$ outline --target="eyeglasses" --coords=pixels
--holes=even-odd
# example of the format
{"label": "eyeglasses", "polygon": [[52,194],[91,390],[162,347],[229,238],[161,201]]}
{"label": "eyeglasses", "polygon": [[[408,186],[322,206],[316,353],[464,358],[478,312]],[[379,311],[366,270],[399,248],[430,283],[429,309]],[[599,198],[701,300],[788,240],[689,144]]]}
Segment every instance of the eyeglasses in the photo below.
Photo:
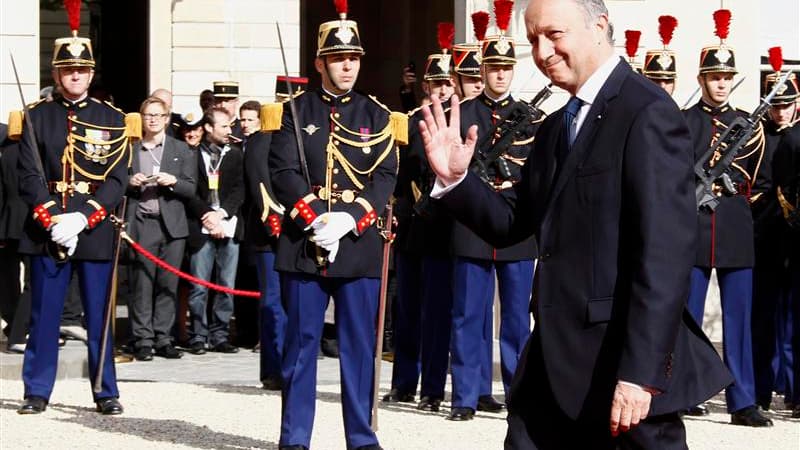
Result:
{"label": "eyeglasses", "polygon": [[156,114],[144,113],[142,115],[144,119],[148,119],[165,118],[169,116],[169,114],[164,113],[160,114]]}

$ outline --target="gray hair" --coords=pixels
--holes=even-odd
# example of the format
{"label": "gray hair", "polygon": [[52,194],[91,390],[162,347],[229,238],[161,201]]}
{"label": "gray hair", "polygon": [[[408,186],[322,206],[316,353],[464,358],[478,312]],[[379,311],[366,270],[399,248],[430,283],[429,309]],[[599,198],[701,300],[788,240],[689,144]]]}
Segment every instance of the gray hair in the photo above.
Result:
{"label": "gray hair", "polygon": [[[603,0],[572,0],[584,11],[585,21],[587,26],[602,15],[608,17],[609,13],[607,8]],[[613,45],[614,43],[613,33],[614,29],[613,25],[609,20],[609,25],[606,38],[609,44]]]}

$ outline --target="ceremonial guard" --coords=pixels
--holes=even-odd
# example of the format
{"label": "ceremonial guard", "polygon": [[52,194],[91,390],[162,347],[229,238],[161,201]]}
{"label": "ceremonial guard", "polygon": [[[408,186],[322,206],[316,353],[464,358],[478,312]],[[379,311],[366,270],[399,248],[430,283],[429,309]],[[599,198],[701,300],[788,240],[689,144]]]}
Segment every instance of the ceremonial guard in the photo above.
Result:
{"label": "ceremonial guard", "polygon": [[[795,124],[785,132],[776,150],[773,167],[774,183],[776,192],[783,216],[789,228],[786,243],[788,259],[786,263],[789,274],[789,287],[792,296],[791,307],[791,314],[792,326],[794,333],[792,341],[793,373],[793,381],[800,379],[800,315],[800,257],[800,128]],[[792,418],[800,418],[800,390],[794,385],[791,394],[784,397],[787,407],[792,406]],[[794,88],[796,96],[798,83],[794,73],[787,83],[787,89],[784,94]]]}
{"label": "ceremonial guard", "polygon": [[678,22],[675,17],[667,15],[663,15],[658,18],[659,25],[658,31],[663,45],[662,49],[647,50],[645,60],[642,72],[644,76],[663,88],[668,94],[673,95],[675,87],[676,73],[676,63],[674,51],[670,50],[668,46],[672,39],[674,30],[677,26]]}
{"label": "ceremonial guard", "polygon": [[[782,89],[772,100],[765,126],[765,146],[763,158],[755,163],[760,166],[752,189],[751,206],[754,223],[755,253],[755,265],[753,271],[753,298],[752,321],[753,356],[756,399],[757,404],[766,410],[770,408],[773,391],[784,393],[787,409],[792,409],[791,399],[794,389],[792,373],[791,314],[791,274],[789,263],[793,258],[791,246],[791,230],[784,217],[774,181],[774,172],[782,170],[776,163],[775,154],[780,142],[793,127],[796,116],[795,103],[798,97],[798,80],[793,73]],[[762,95],[766,95],[780,78],[783,59],[780,47],[769,48],[769,60],[775,72],[767,75],[762,90]]]}
{"label": "ceremonial guard", "polygon": [[238,112],[239,83],[235,81],[215,81],[213,84],[213,90],[214,106],[220,107],[226,110],[232,119],[230,124],[231,130],[231,134],[235,137],[234,143],[238,143],[245,137],[241,125],[240,120],[237,116]]}
{"label": "ceremonial guard", "polygon": [[470,42],[453,45],[452,53],[457,91],[462,99],[471,98],[480,95],[484,87],[483,80],[480,69],[481,61],[481,42],[484,40],[489,20],[489,14],[485,11],[477,11],[471,15],[474,33],[478,42]]}
{"label": "ceremonial guard", "polygon": [[[716,269],[720,290],[723,326],[724,359],[735,381],[726,391],[727,406],[733,424],[749,426],[772,426],[771,420],[763,416],[756,407],[750,327],[752,299],[752,270],[754,263],[753,236],[753,222],[748,200],[756,173],[747,169],[753,161],[761,160],[763,149],[763,130],[759,128],[748,144],[739,150],[725,177],[714,182],[714,191],[719,202],[715,209],[698,208],[698,242],[695,266],[692,270],[688,308],[698,324],[702,324],[708,285],[712,269]],[[704,47],[700,55],[698,82],[701,88],[702,99],[684,113],[692,134],[695,163],[699,162],[723,131],[736,118],[748,114],[729,105],[729,98],[736,69],[733,49],[725,44],[730,20],[730,10],[719,10],[714,13],[717,34],[721,44]],[[707,168],[714,166],[722,155],[716,154],[702,164]],[[688,412],[694,415],[708,414],[703,405],[699,405]]]}
{"label": "ceremonial guard", "polygon": [[[262,120],[262,131],[251,134],[247,139],[245,157],[245,178],[250,199],[245,228],[246,232],[246,239],[254,248],[258,282],[261,294],[259,307],[260,351],[260,380],[264,389],[271,390],[278,390],[282,389],[281,366],[285,334],[286,316],[281,300],[279,273],[275,269],[276,250],[285,211],[284,206],[277,202],[269,173],[268,161],[272,138],[272,133],[264,130],[275,128],[275,124],[269,124]],[[279,75],[276,81],[276,101],[285,102],[292,94],[296,95],[303,91],[308,82],[307,78],[291,77],[288,81],[292,91],[287,88],[287,78]],[[264,104],[262,108],[261,118],[281,116],[272,112],[275,107],[281,108],[281,104]]]}
{"label": "ceremonial guard", "polygon": [[[455,221],[452,234],[452,247],[455,256],[451,345],[451,363],[453,390],[452,408],[449,420],[471,420],[476,410],[498,413],[505,406],[495,400],[491,393],[493,339],[492,314],[495,295],[495,274],[498,280],[501,307],[500,344],[502,375],[506,395],[521,353],[530,333],[529,305],[531,296],[536,245],[533,236],[511,247],[494,248],[461,223]],[[513,2],[508,0],[496,0],[495,15],[501,35],[488,37],[483,41],[481,72],[486,86],[482,94],[461,104],[462,132],[465,136],[470,124],[478,124],[479,141],[472,167],[477,169],[484,181],[504,196],[514,196],[513,186],[521,179],[520,171],[529,154],[537,126],[544,116],[532,117],[526,105],[512,98],[510,92],[516,61],[513,38],[506,35]]]}
{"label": "ceremonial guard", "polygon": [[282,297],[288,317],[282,372],[284,385],[280,449],[309,448],[315,412],[317,355],[326,307],[331,296],[335,300],[336,331],[339,344],[343,415],[347,449],[379,449],[378,439],[370,426],[380,278],[383,240],[376,224],[394,189],[398,163],[397,142],[407,140],[407,119],[405,114],[392,113],[375,99],[353,90],[364,52],[356,22],[347,19],[347,1],[336,0],[340,19],[320,24],[315,67],[322,79],[322,88],[300,95],[284,107],[281,128],[272,137],[269,166],[277,201],[288,208],[282,224],[275,266],[281,274]]}
{"label": "ceremonial guard", "polygon": [[[131,161],[130,137],[140,137],[141,121],[137,113],[127,122],[125,114],[110,105],[88,97],[88,89],[94,75],[95,64],[90,39],[78,37],[80,1],[77,6],[68,10],[73,37],[56,39],[52,63],[54,80],[61,87],[60,95],[51,102],[40,102],[30,106],[22,138],[19,162],[21,196],[30,209],[20,247],[21,253],[30,255],[32,304],[30,334],[24,359],[23,374],[25,400],[18,412],[22,414],[35,414],[44,411],[51,395],[57,371],[59,322],[72,273],[77,272],[88,334],[88,362],[90,379],[95,380],[102,357],[101,390],[92,393],[99,413],[120,414],[124,410],[119,402],[113,356],[113,336],[103,334],[105,314],[109,299],[115,231],[109,217],[121,202],[128,180],[128,168]],[[104,354],[100,354],[103,339],[108,339]]]}
{"label": "ceremonial guard", "polygon": [[[427,164],[418,126],[423,116],[418,108],[411,112],[408,126],[409,144],[400,151],[400,167],[395,194],[396,200],[394,212],[399,223],[395,243],[395,260],[398,279],[398,294],[393,314],[395,354],[392,377],[392,390],[382,399],[387,402],[413,402],[421,374],[421,385],[418,409],[428,411],[438,411],[445,392],[448,364],[452,299],[452,260],[450,252],[450,237],[452,222],[450,215],[421,195],[430,191],[435,179]],[[455,89],[451,66],[451,55],[448,51],[452,44],[453,23],[439,23],[438,40],[442,51],[428,56],[422,87],[430,98],[436,97],[447,107]]]}

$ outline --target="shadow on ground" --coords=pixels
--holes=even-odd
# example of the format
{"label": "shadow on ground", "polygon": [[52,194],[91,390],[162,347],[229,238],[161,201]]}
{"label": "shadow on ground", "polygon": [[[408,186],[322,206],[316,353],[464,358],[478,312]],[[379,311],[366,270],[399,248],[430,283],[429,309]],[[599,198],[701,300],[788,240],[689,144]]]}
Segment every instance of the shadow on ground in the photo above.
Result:
{"label": "shadow on ground", "polygon": [[[93,430],[137,436],[151,442],[163,442],[188,446],[192,448],[229,450],[247,448],[273,450],[278,450],[278,443],[271,442],[233,434],[215,431],[205,426],[198,426],[181,420],[167,419],[154,419],[117,416],[104,416],[95,412],[94,408],[57,403],[49,404],[47,408],[70,414],[69,418],[56,419],[63,422],[77,424]],[[21,401],[10,401],[3,398],[1,408],[15,410],[21,405]]]}

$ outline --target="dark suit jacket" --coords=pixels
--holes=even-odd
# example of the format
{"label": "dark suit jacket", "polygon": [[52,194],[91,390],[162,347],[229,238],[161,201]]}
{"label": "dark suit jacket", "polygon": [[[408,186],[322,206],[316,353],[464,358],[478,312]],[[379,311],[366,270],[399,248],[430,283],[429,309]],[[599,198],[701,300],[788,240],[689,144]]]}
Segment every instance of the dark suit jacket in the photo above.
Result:
{"label": "dark suit jacket", "polygon": [[[234,238],[239,242],[244,236],[244,226],[240,211],[245,195],[243,160],[243,152],[237,144],[231,144],[231,148],[225,155],[220,164],[219,191],[220,205],[231,217],[237,216],[238,220]],[[208,179],[206,168],[201,152],[203,147],[208,144],[204,141],[197,150],[198,181],[195,196],[189,200],[188,207],[190,215],[188,247],[191,252],[198,250],[209,239],[209,235],[202,233],[202,225],[201,218],[205,213],[213,210],[207,200],[209,192]]]}
{"label": "dark suit jacket", "polygon": [[[194,197],[197,187],[197,153],[189,149],[188,145],[171,137],[167,136],[165,140],[161,162],[160,171],[171,174],[177,178],[176,184],[169,187],[159,187],[158,200],[161,217],[171,239],[187,238],[189,231],[186,211],[184,203]],[[141,189],[128,185],[127,192],[129,201],[127,205],[127,216],[128,230],[132,236],[136,238],[135,222],[134,217],[139,205]],[[133,148],[132,169],[133,174],[140,172],[139,155],[142,151],[141,142],[137,142]]]}
{"label": "dark suit jacket", "polygon": [[[572,148],[559,168],[557,155],[563,148],[563,110],[549,116],[538,131],[536,142],[524,169],[522,181],[516,185],[517,202],[502,199],[472,174],[441,200],[462,222],[499,247],[537,233],[540,249],[532,308],[537,323],[534,334],[541,344],[542,358],[522,358],[517,371],[529,371],[543,363],[555,399],[567,416],[607,421],[615,385],[618,379],[661,390],[652,400],[651,414],[671,413],[705,400],[729,384],[730,377],[711,344],[685,310],[690,271],[694,261],[696,211],[690,135],[680,112],[665,92],[636,73],[623,61],[615,68],[595,99]],[[536,408],[535,400],[515,400],[512,389],[511,401],[515,408]]]}

